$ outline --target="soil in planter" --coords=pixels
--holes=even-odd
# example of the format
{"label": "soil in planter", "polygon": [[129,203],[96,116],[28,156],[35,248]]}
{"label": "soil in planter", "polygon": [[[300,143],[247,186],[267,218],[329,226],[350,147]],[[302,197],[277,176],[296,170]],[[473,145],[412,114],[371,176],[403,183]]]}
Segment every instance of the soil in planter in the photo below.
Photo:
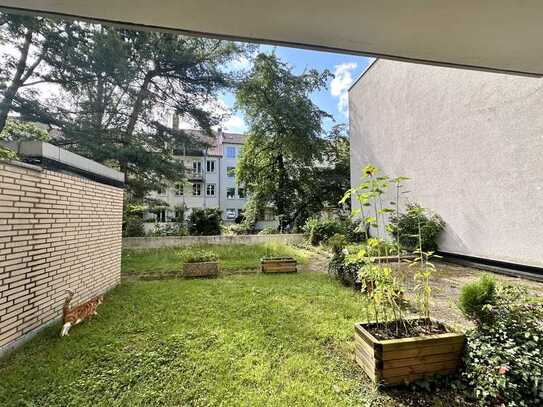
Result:
{"label": "soil in planter", "polygon": [[403,324],[401,321],[391,321],[383,323],[373,323],[364,326],[366,330],[379,340],[397,339],[417,337],[447,333],[449,332],[446,326],[439,322],[420,319],[406,319]]}

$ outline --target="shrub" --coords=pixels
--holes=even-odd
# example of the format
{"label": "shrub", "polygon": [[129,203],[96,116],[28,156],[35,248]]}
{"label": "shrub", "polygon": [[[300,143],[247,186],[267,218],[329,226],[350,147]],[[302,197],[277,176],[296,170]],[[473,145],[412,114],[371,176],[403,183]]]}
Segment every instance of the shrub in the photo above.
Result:
{"label": "shrub", "polygon": [[269,226],[267,226],[258,233],[260,235],[264,235],[277,234],[278,232],[276,228]]}
{"label": "shrub", "polygon": [[124,226],[123,235],[125,237],[141,237],[145,236],[144,223],[140,216],[131,216],[126,219]]}
{"label": "shrub", "polygon": [[359,243],[364,241],[367,239],[368,235],[365,225],[358,220],[354,220],[350,218],[348,218],[342,221],[345,228],[345,236],[348,242]]}
{"label": "shrub", "polygon": [[396,237],[400,233],[400,245],[406,249],[412,251],[418,247],[418,225],[420,220],[422,247],[423,251],[435,251],[437,248],[437,240],[440,234],[446,225],[439,215],[430,213],[427,209],[422,208],[419,204],[409,203],[406,206],[406,213],[400,213],[398,217],[393,215],[390,220],[392,228],[392,234]]}
{"label": "shrub", "polygon": [[220,210],[212,208],[200,209],[194,208],[191,213],[188,220],[188,229],[190,235],[198,235],[203,236],[220,235],[222,219]]}
{"label": "shrub", "polygon": [[[462,376],[474,390],[476,398],[480,405],[539,406],[543,405],[543,360],[541,356],[543,351],[543,304],[532,302],[528,297],[527,292],[524,288],[511,286],[502,287],[498,286],[492,308],[492,318],[482,321],[472,330],[467,333],[467,342],[464,360],[465,366]],[[480,285],[490,287],[489,282]]]}
{"label": "shrub", "polygon": [[251,228],[247,225],[244,223],[240,223],[242,224],[234,224],[224,227],[224,234],[229,235],[245,235],[250,234],[251,230]]}
{"label": "shrub", "polygon": [[218,261],[218,256],[211,251],[207,250],[190,249],[192,250],[183,250],[179,252],[179,257],[186,263],[210,262]]}
{"label": "shrub", "polygon": [[344,285],[353,288],[358,279],[358,274],[363,264],[362,262],[349,260],[346,257],[344,250],[339,250],[334,253],[329,263],[328,269],[328,273],[332,278],[337,279]]}
{"label": "shrub", "polygon": [[309,218],[303,228],[304,234],[307,240],[313,245],[318,245],[327,241],[331,237],[336,234],[345,234],[345,225],[338,221],[333,219]]}
{"label": "shrub", "polygon": [[461,290],[459,305],[460,309],[467,318],[480,322],[488,320],[492,314],[491,311],[491,307],[495,305],[496,299],[496,280],[490,275],[485,273],[478,281],[467,284]]}
{"label": "shrub", "polygon": [[346,247],[347,243],[347,239],[344,235],[340,234],[335,234],[330,238],[329,238],[326,244],[331,250],[333,254],[339,253]]}
{"label": "shrub", "polygon": [[185,225],[182,223],[177,223],[173,222],[171,223],[159,224],[155,224],[154,229],[151,235],[155,237],[170,236],[187,236],[187,231]]}

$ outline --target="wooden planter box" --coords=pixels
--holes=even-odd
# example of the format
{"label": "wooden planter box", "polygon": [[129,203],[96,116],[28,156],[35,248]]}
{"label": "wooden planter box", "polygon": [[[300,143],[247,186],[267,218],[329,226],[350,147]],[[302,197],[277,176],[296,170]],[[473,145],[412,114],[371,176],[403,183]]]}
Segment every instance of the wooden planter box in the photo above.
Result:
{"label": "wooden planter box", "polygon": [[279,257],[277,258],[269,258],[261,260],[261,271],[264,273],[282,273],[297,272],[297,262],[294,258],[288,257]]}
{"label": "wooden planter box", "polygon": [[365,328],[372,324],[355,324],[355,360],[376,384],[389,385],[408,383],[420,378],[440,374],[450,374],[456,371],[460,364],[462,356],[464,343],[464,333],[447,333],[417,337],[385,340],[378,340]]}
{"label": "wooden planter box", "polygon": [[183,271],[182,273],[183,277],[214,277],[218,276],[219,272],[219,262],[199,262],[197,263],[185,263],[183,266]]}

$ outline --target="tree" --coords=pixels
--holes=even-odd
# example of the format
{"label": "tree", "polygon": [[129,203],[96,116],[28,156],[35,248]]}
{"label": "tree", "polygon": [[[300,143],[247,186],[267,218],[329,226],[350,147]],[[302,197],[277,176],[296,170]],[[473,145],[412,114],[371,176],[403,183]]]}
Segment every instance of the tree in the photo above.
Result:
{"label": "tree", "polygon": [[315,164],[322,161],[325,143],[321,136],[323,131],[322,119],[330,116],[313,103],[310,98],[311,93],[326,87],[326,81],[332,75],[327,71],[320,73],[315,70],[306,71],[297,76],[289,66],[278,59],[276,55],[259,54],[256,58],[252,69],[247,78],[241,82],[236,94],[236,106],[244,112],[249,126],[248,136],[239,162],[238,173],[239,182],[244,184],[251,196],[248,206],[247,220],[255,220],[255,212],[266,206],[273,206],[279,217],[281,230],[293,224],[304,201],[303,190],[304,180]]}
{"label": "tree", "polygon": [[[48,141],[49,136],[47,131],[33,124],[12,119],[8,119],[3,129],[0,133],[0,141],[14,142],[23,141],[31,141],[35,140]],[[16,153],[10,149],[7,148],[0,145],[0,159],[16,159]]]}
{"label": "tree", "polygon": [[[4,109],[18,112],[24,119],[47,124],[61,130],[55,144],[121,170],[126,175],[130,194],[141,200],[147,192],[183,178],[183,166],[173,158],[173,152],[183,144],[203,144],[182,130],[166,124],[173,113],[210,133],[211,128],[224,118],[212,108],[219,92],[236,84],[237,74],[224,67],[231,61],[250,52],[253,47],[225,41],[189,37],[168,33],[134,31],[95,24],[78,22],[72,24],[65,24],[62,38],[52,38],[47,44],[47,51],[41,57],[46,68],[39,76],[38,82],[47,81],[55,83],[59,90],[59,97],[44,100],[39,98],[22,98]],[[62,24],[36,17],[26,17],[25,27],[35,24],[51,26]],[[6,39],[15,39],[30,31],[24,27],[18,31],[14,29],[5,30]],[[15,69],[13,64],[6,70],[11,72]],[[4,100],[10,99],[6,90]]]}
{"label": "tree", "polygon": [[0,132],[5,128],[9,114],[12,110],[18,110],[20,104],[24,104],[36,99],[36,90],[32,86],[49,81],[44,65],[49,56],[56,51],[68,48],[66,32],[71,23],[58,21],[40,17],[0,13],[0,20],[1,27],[0,36],[0,44],[5,48],[1,56],[0,73],[0,88],[2,92],[0,103]]}
{"label": "tree", "polygon": [[[314,213],[317,213],[326,207],[338,207],[339,202],[350,187],[350,141],[346,134],[344,125],[337,125],[332,128],[327,137],[323,153],[324,159],[322,165],[318,165],[313,168],[310,178],[313,182],[310,183],[311,187],[307,189],[305,195],[306,197],[307,209]],[[350,206],[350,201],[345,205]]]}

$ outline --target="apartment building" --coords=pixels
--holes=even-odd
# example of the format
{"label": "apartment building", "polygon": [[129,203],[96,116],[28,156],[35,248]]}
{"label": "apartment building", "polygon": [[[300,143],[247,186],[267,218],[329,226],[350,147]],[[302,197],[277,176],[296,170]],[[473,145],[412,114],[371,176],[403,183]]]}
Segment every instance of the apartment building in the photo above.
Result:
{"label": "apartment building", "polygon": [[219,208],[222,212],[223,219],[226,223],[233,222],[242,212],[247,200],[245,189],[237,183],[235,173],[237,162],[246,137],[240,134],[225,132],[220,129],[215,132],[214,137],[210,137],[202,132],[195,130],[190,131],[195,138],[208,145],[200,148],[184,148],[175,152],[176,158],[183,162],[186,172],[186,181],[177,183],[162,191],[153,192],[148,196],[165,202],[168,207],[156,214],[146,213],[146,219],[155,217],[158,222],[169,222],[179,217],[182,212],[187,216],[194,208]]}

